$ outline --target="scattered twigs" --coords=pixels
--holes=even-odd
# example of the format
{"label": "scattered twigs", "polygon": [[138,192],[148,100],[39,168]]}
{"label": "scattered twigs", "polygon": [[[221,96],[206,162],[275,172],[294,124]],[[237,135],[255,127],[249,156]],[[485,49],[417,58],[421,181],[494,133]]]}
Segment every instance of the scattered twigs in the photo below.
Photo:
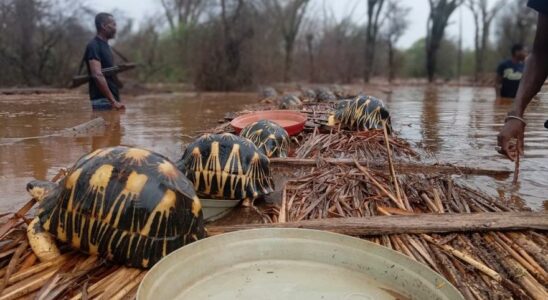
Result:
{"label": "scattered twigs", "polygon": [[390,199],[394,201],[399,208],[404,210],[406,209],[401,200],[397,198],[390,192],[385,188],[368,172],[366,168],[360,165],[358,161],[354,158],[354,162],[357,168],[380,190],[387,195]]}
{"label": "scattered twigs", "polygon": [[0,296],[7,285],[9,281],[10,276],[13,274],[18,265],[19,260],[21,256],[26,249],[28,245],[28,243],[25,239],[19,246],[16,250],[8,266],[5,274],[3,279],[0,283]]}
{"label": "scattered twigs", "polygon": [[477,269],[484,273],[498,282],[502,280],[501,276],[496,272],[475,259],[470,255],[464,252],[458,250],[446,244],[442,245],[437,243],[433,238],[427,235],[423,234],[422,238],[435,245],[441,248],[447,252],[453,255],[466,262]]}

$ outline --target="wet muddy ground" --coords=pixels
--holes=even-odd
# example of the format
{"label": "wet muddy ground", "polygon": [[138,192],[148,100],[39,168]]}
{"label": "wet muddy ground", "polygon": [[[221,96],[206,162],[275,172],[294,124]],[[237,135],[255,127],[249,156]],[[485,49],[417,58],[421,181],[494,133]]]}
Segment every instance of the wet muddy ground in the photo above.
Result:
{"label": "wet muddy ground", "polygon": [[[182,144],[197,131],[214,126],[227,112],[240,110],[246,105],[257,102],[256,94],[232,93],[228,94],[218,93],[199,94],[191,93],[153,94],[126,98],[127,110],[123,112],[92,112],[86,95],[71,92],[59,94],[22,95],[0,95],[0,198],[0,211],[12,211],[28,200],[24,185],[33,178],[43,179],[53,177],[61,167],[69,167],[82,155],[100,147],[122,144],[140,146],[162,153],[175,161],[182,155]],[[395,87],[390,94],[375,94],[384,99],[393,116],[394,129],[402,137],[431,151],[434,160],[484,168],[513,169],[513,164],[495,152],[496,135],[512,102],[497,102],[493,99],[494,93],[491,88],[447,87]],[[515,188],[511,183],[511,178],[471,177],[462,179],[491,194],[499,195],[506,201],[516,201],[538,210],[548,207],[548,130],[542,126],[548,118],[548,95],[541,95],[540,100],[533,100],[525,116],[529,123],[526,129],[526,154],[521,163],[520,184]],[[107,128],[97,128],[76,136],[50,136],[66,129],[100,116],[106,120]],[[17,139],[27,137],[43,137],[21,140]]]}

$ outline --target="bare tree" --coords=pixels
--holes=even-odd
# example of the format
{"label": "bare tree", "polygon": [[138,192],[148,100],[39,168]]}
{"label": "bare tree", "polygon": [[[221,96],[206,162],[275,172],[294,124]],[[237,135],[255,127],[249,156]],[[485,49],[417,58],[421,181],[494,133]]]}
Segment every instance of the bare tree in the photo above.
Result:
{"label": "bare tree", "polygon": [[253,52],[247,47],[252,47],[249,42],[253,37],[255,33],[253,25],[255,21],[256,12],[253,2],[242,0],[220,0],[220,16],[214,18],[207,31],[210,36],[204,36],[205,42],[201,49],[202,57],[196,77],[195,82],[198,88],[205,90],[236,90],[251,85],[253,80],[253,68],[247,63],[249,55],[245,55],[246,51]]}
{"label": "bare tree", "polygon": [[409,25],[409,21],[407,17],[411,9],[411,8],[402,6],[398,1],[394,0],[389,0],[387,5],[386,16],[385,16],[387,23],[383,35],[386,41],[388,49],[388,64],[389,68],[388,75],[388,80],[390,83],[394,79],[395,73],[395,64],[394,59],[395,45],[402,36]]}
{"label": "bare tree", "polygon": [[497,19],[497,48],[501,57],[504,57],[508,55],[510,47],[515,43],[520,43],[525,45],[532,44],[534,36],[537,19],[536,12],[527,7],[527,0],[516,0],[507,4]]}
{"label": "bare tree", "polygon": [[188,67],[189,61],[189,46],[193,31],[198,23],[200,18],[212,0],[161,0],[162,5],[166,19],[172,34],[173,35],[181,53],[181,58],[184,65]]}
{"label": "bare tree", "polygon": [[365,82],[369,82],[373,69],[374,58],[375,54],[375,48],[378,34],[381,23],[380,18],[383,5],[386,0],[367,0],[367,13],[368,17],[367,21],[365,47],[365,57],[364,80]]}
{"label": "bare tree", "polygon": [[430,8],[430,12],[427,24],[426,49],[426,69],[429,82],[433,82],[436,71],[437,63],[437,54],[444,36],[445,29],[448,23],[449,18],[458,6],[460,6],[464,0],[429,0]]}
{"label": "bare tree", "polygon": [[291,76],[292,58],[295,46],[295,42],[302,24],[303,19],[306,12],[309,0],[266,0],[265,2],[267,10],[274,12],[278,25],[280,28],[283,38],[285,59],[284,60],[284,67],[283,78],[284,82],[288,82]]}
{"label": "bare tree", "polygon": [[201,15],[206,7],[208,0],[161,0],[162,7],[164,8],[164,13],[168,22],[170,28],[173,33],[181,29],[181,27],[191,27],[197,24]]}
{"label": "bare tree", "polygon": [[310,33],[306,33],[306,41],[307,51],[309,66],[309,79],[310,83],[315,81],[315,75],[314,77],[315,72],[314,59],[313,46],[314,34]]}
{"label": "bare tree", "polygon": [[80,60],[81,46],[91,34],[75,19],[78,12],[70,7],[71,0],[56,1],[21,0],[5,0],[0,3],[0,19],[2,23],[0,27],[0,64],[3,68],[4,73],[0,75],[0,85],[17,84],[36,85],[65,83],[68,79],[71,65],[75,64],[73,60]]}
{"label": "bare tree", "polygon": [[491,24],[495,16],[506,3],[506,0],[499,0],[490,10],[488,7],[488,0],[467,0],[466,4],[472,13],[475,25],[475,80],[477,81],[479,76],[484,70],[484,62],[489,40]]}

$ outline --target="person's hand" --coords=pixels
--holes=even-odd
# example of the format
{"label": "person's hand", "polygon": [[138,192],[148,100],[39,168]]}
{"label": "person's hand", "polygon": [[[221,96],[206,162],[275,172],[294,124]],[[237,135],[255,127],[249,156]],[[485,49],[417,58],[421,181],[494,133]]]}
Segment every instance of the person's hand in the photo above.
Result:
{"label": "person's hand", "polygon": [[504,155],[513,161],[517,158],[519,152],[519,155],[523,155],[524,135],[525,124],[519,120],[515,119],[507,119],[507,120],[497,137],[498,144],[499,148],[497,150],[499,153]]}
{"label": "person's hand", "polygon": [[115,100],[112,104],[115,109],[118,110],[125,109],[125,105],[123,103],[116,101]]}

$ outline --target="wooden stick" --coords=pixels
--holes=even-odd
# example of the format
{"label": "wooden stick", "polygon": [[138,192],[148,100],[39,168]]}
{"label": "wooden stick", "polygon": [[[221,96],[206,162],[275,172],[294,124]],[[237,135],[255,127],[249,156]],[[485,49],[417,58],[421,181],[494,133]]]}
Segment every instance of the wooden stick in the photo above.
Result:
{"label": "wooden stick", "polygon": [[502,239],[512,247],[521,255],[522,255],[527,262],[536,269],[534,270],[543,277],[545,281],[543,284],[548,284],[548,274],[545,269],[544,269],[519,245],[516,242],[509,238],[503,233],[498,233],[498,236]]}
{"label": "wooden stick", "polygon": [[16,250],[10,261],[3,279],[1,283],[0,284],[0,296],[7,285],[9,281],[9,279],[12,273],[14,273],[15,269],[19,263],[19,259],[28,246],[28,242],[25,240],[19,246]]}
{"label": "wooden stick", "polygon": [[[534,299],[547,299],[548,295],[543,287],[518,263],[512,258],[509,256],[505,255],[501,262],[514,281],[518,282],[527,293]],[[487,234],[485,237],[486,240],[490,242],[493,247],[500,253],[505,253],[505,251],[494,239],[491,235]]]}
{"label": "wooden stick", "polygon": [[513,177],[512,183],[513,185],[517,185],[518,178],[519,174],[520,158],[519,148],[520,146],[520,140],[518,139],[516,143],[517,156],[515,161],[515,165]]}
{"label": "wooden stick", "polygon": [[466,262],[474,267],[492,278],[498,282],[502,282],[502,277],[495,271],[491,269],[475,259],[470,255],[464,252],[462,252],[446,244],[442,245],[438,244],[433,238],[423,233],[422,237],[429,242],[441,248],[451,254]]}
{"label": "wooden stick", "polygon": [[392,158],[388,136],[386,124],[386,121],[383,121],[383,129],[385,144],[386,146],[388,159],[389,167],[395,190],[396,192],[396,197],[398,198],[399,202],[403,204],[402,195],[401,197],[400,189],[397,178],[393,163]]}
{"label": "wooden stick", "polygon": [[339,218],[308,220],[295,222],[268,224],[248,224],[224,226],[208,226],[208,232],[211,236],[228,232],[258,228],[303,228],[330,231],[354,236],[411,233],[436,233],[459,232],[473,232],[507,230],[525,230],[529,229],[548,230],[548,215],[543,212],[503,212],[499,213],[446,214],[427,214],[407,215]]}
{"label": "wooden stick", "polygon": [[57,266],[64,262],[70,256],[65,255],[56,259],[38,264],[34,266],[18,272],[12,275],[9,279],[9,284],[12,285],[17,282],[32,276],[49,268],[53,266]]}
{"label": "wooden stick", "polygon": [[539,264],[546,270],[548,270],[548,251],[544,248],[539,246],[524,235],[523,234],[511,232],[507,234],[513,239],[531,255],[532,255]]}
{"label": "wooden stick", "polygon": [[282,192],[282,201],[279,215],[278,222],[283,223],[287,222],[286,221],[287,209],[287,190],[285,187]]}
{"label": "wooden stick", "polygon": [[5,223],[0,228],[0,240],[4,239],[6,234],[16,225],[19,223],[19,219],[26,215],[31,208],[33,207],[37,200],[31,199],[22,207]]}
{"label": "wooden stick", "polygon": [[41,273],[36,276],[29,278],[15,285],[13,285],[5,289],[3,294],[0,296],[0,300],[7,300],[16,299],[24,296],[41,288],[49,279],[52,276],[59,271],[55,268],[51,268]]}
{"label": "wooden stick", "polygon": [[21,265],[20,270],[24,270],[32,266],[36,263],[38,259],[36,255],[33,253],[32,253],[28,256],[27,256]]}
{"label": "wooden stick", "polygon": [[354,162],[356,166],[372,183],[390,198],[400,209],[405,210],[407,210],[401,201],[400,203],[400,199],[396,198],[392,193],[388,191],[370,174],[365,167],[361,166],[355,158]]}
{"label": "wooden stick", "polygon": [[[482,169],[463,166],[444,165],[434,164],[423,164],[398,162],[394,166],[396,171],[403,173],[416,173],[420,174],[431,173],[437,173],[450,175],[455,174],[475,175],[498,176],[503,176],[507,177],[514,172],[508,170]],[[303,166],[315,166],[319,163],[317,159],[301,158],[270,158],[270,164]],[[348,158],[325,158],[320,161],[331,164],[354,165],[354,159]],[[386,164],[360,160],[359,165],[367,165],[369,169],[382,170],[386,170]]]}
{"label": "wooden stick", "polygon": [[125,285],[124,285],[122,289],[118,291],[115,295],[110,298],[110,300],[120,300],[122,299],[131,292],[134,288],[138,286],[146,274],[147,273],[146,271],[142,271],[138,276],[131,281]]}

